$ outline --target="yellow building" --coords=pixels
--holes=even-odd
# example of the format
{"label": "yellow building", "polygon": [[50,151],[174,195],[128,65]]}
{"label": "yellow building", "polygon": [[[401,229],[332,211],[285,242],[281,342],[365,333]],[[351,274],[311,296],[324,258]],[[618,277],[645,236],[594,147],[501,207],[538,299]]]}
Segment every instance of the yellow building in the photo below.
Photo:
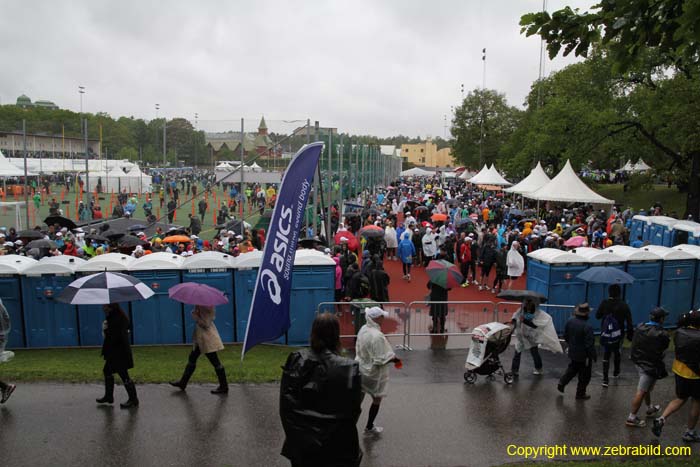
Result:
{"label": "yellow building", "polygon": [[401,147],[401,156],[404,160],[417,166],[432,167],[454,167],[455,163],[452,157],[450,148],[437,149],[437,145],[428,138],[425,142],[416,144],[403,144]]}

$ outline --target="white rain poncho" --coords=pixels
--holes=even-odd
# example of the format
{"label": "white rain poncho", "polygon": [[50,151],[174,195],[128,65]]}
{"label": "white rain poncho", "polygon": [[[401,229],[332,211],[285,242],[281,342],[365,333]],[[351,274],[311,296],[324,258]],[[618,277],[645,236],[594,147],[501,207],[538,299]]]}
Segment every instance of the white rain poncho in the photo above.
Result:
{"label": "white rain poncho", "polygon": [[520,277],[524,272],[524,261],[522,256],[518,250],[519,244],[518,242],[513,242],[509,251],[507,255],[507,275],[511,277]]}
{"label": "white rain poncho", "polygon": [[385,397],[389,376],[389,364],[395,357],[392,347],[381,331],[378,324],[366,315],[366,323],[360,330],[357,337],[356,348],[356,359],[359,363],[360,372],[362,377],[362,390],[373,397]]}
{"label": "white rain poncho", "polygon": [[6,344],[8,340],[11,327],[9,313],[0,299],[0,363],[2,363],[10,360],[14,357],[14,353],[9,351],[5,351]]}
{"label": "white rain poncho", "polygon": [[516,352],[520,353],[533,347],[538,347],[556,353],[562,353],[563,351],[557,334],[551,316],[547,313],[538,308],[535,312],[532,322],[538,328],[533,328],[525,324],[521,321],[522,309],[519,309],[513,316],[515,323],[515,335],[512,341],[514,344]]}

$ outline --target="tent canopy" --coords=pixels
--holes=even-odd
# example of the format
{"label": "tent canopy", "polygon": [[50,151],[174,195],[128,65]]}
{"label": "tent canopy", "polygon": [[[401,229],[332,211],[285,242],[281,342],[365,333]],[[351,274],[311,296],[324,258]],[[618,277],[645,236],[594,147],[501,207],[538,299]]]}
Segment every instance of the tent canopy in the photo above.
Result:
{"label": "tent canopy", "polygon": [[651,167],[644,162],[643,159],[640,158],[638,162],[632,167],[632,171],[637,172],[644,172],[652,169],[651,168]]}
{"label": "tent canopy", "polygon": [[533,192],[523,195],[529,198],[537,200],[556,201],[575,203],[575,202],[599,204],[612,204],[615,202],[599,195],[589,188],[576,174],[571,166],[570,161],[568,160],[560,172],[548,183],[539,189]]}
{"label": "tent canopy", "polygon": [[468,180],[473,184],[481,185],[502,186],[511,185],[511,183],[501,176],[496,169],[494,165],[488,168],[485,166],[486,171],[483,169],[475,176]]}
{"label": "tent canopy", "polygon": [[[0,151],[0,178],[9,177],[24,177],[24,168],[21,169],[10,162]],[[29,176],[36,176],[37,174],[28,171],[27,174]]]}
{"label": "tent canopy", "polygon": [[503,191],[519,194],[524,194],[536,191],[537,190],[550,182],[550,179],[544,171],[539,160],[536,167],[532,169],[529,175],[517,184],[509,188],[507,188]]}
{"label": "tent canopy", "polygon": [[483,177],[488,171],[488,168],[486,164],[485,164],[481,170],[475,175],[469,178],[467,177],[468,173],[469,172],[465,170],[461,177],[463,179],[467,179],[469,183],[477,183],[479,182],[479,178]]}
{"label": "tent canopy", "polygon": [[414,167],[414,168],[403,171],[399,175],[403,177],[418,176],[430,176],[434,175],[434,172],[426,170],[423,169],[418,167]]}

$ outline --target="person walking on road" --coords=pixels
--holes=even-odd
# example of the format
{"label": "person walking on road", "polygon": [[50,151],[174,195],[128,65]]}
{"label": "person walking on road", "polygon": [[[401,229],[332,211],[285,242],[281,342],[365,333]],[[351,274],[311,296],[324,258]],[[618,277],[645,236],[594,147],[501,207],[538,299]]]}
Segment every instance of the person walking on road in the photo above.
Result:
{"label": "person walking on road", "polygon": [[508,283],[508,289],[512,289],[513,281],[519,278],[524,272],[524,261],[520,251],[520,245],[517,241],[513,241],[507,255],[507,272],[509,280]]}
{"label": "person walking on road", "polygon": [[208,207],[207,201],[205,199],[201,199],[198,204],[198,208],[202,224],[204,220]]}
{"label": "person walking on road", "polygon": [[602,387],[609,387],[610,356],[613,355],[613,378],[617,378],[620,373],[621,349],[623,338],[626,336],[629,341],[632,341],[633,335],[633,322],[630,308],[621,297],[621,287],[617,284],[612,284],[609,288],[609,297],[601,302],[596,312],[596,319],[602,320],[601,329],[600,342],[603,348],[603,378]]}
{"label": "person walking on road", "polygon": [[292,467],[320,467],[324,466],[349,467],[359,466],[362,457],[356,425],[361,412],[362,384],[358,362],[341,356],[340,323],[334,314],[324,313],[316,316],[311,328],[310,348],[296,351],[289,355],[283,369],[280,391],[280,417],[285,434],[285,438],[281,454],[290,460]]}
{"label": "person walking on road", "polygon": [[[14,357],[14,353],[9,351],[5,351],[6,345],[9,339],[9,335],[11,327],[11,320],[8,312],[1,300],[0,301],[0,364],[9,361]],[[5,404],[17,387],[13,384],[10,384],[0,381],[0,404]]]}
{"label": "person walking on road", "polygon": [[129,377],[128,370],[133,368],[133,358],[130,346],[129,335],[129,319],[118,304],[107,304],[103,306],[106,318],[103,324],[103,333],[104,339],[102,349],[102,355],[105,361],[103,371],[105,383],[105,395],[95,401],[100,404],[111,404],[115,401],[113,397],[115,381],[114,372],[119,375],[123,383],[129,398],[127,402],[119,405],[123,409],[135,408],[139,406],[139,402],[134,382]]}
{"label": "person walking on road", "polygon": [[432,318],[432,322],[431,333],[446,333],[446,328],[447,305],[448,297],[448,291],[451,289],[446,289],[439,285],[428,281],[427,287],[430,291],[429,293],[430,309],[429,314]]}
{"label": "person walking on road", "polygon": [[515,340],[514,339],[515,351],[511,366],[511,372],[514,378],[518,378],[522,352],[528,350],[532,356],[534,365],[533,375],[543,375],[543,364],[539,351],[539,347],[560,354],[562,350],[551,316],[537,306],[535,299],[528,298],[524,300],[522,305],[513,316],[512,322],[514,326]]}
{"label": "person walking on road", "polygon": [[700,436],[696,429],[700,413],[700,310],[684,314],[678,322],[678,328],[674,334],[675,355],[672,370],[675,375],[675,384],[676,398],[669,403],[664,410],[662,415],[654,420],[652,428],[653,435],[660,436],[668,417],[680,409],[690,397],[692,401],[687,423],[687,428],[682,437],[683,441],[690,442],[700,442]]}
{"label": "person walking on road", "polygon": [[176,200],[172,198],[168,201],[167,206],[167,211],[168,223],[172,224],[174,219],[175,213],[177,206]]}
{"label": "person walking on road", "polygon": [[382,398],[386,396],[389,376],[389,369],[388,364],[393,362],[397,368],[401,366],[401,360],[396,357],[389,342],[381,331],[380,327],[388,313],[377,306],[365,309],[366,324],[360,330],[357,337],[356,348],[356,359],[359,363],[359,367],[362,378],[362,389],[364,393],[369,394],[372,398],[372,402],[364,434],[380,434],[384,429],[374,424],[381,404]]}
{"label": "person walking on road", "polygon": [[403,279],[404,279],[410,282],[411,278],[411,268],[413,261],[413,259],[416,255],[416,250],[414,245],[410,238],[409,232],[404,232],[402,235],[402,239],[398,246],[398,255],[402,263],[403,273]]}
{"label": "person walking on road", "polygon": [[565,327],[564,338],[568,345],[568,353],[570,360],[569,364],[565,372],[560,379],[557,388],[559,392],[564,393],[565,387],[576,375],[578,380],[576,395],[576,400],[585,400],[590,399],[590,395],[586,394],[586,390],[591,378],[592,364],[597,359],[594,345],[594,337],[592,327],[587,322],[589,317],[590,309],[588,303],[583,303],[576,306],[574,316],[568,320]]}
{"label": "person walking on road", "polygon": [[188,359],[188,363],[180,380],[176,381],[170,382],[171,385],[184,391],[188,383],[196,368],[196,361],[203,352],[214,368],[218,379],[219,386],[210,392],[213,394],[227,394],[229,390],[224,366],[220,361],[217,352],[223,350],[224,346],[214,322],[215,318],[215,312],[214,307],[208,307],[197,304],[192,312],[192,317],[195,322],[192,340],[193,346]]}
{"label": "person walking on road", "polygon": [[658,307],[651,312],[649,321],[639,325],[634,333],[631,351],[631,358],[637,368],[639,375],[639,380],[636,393],[632,401],[630,413],[626,421],[626,425],[632,427],[646,427],[646,422],[637,416],[643,400],[647,404],[646,417],[654,417],[660,410],[660,406],[651,404],[651,393],[657,380],[665,378],[667,373],[664,363],[664,354],[670,343],[669,335],[663,328],[664,319],[669,314],[665,309]]}

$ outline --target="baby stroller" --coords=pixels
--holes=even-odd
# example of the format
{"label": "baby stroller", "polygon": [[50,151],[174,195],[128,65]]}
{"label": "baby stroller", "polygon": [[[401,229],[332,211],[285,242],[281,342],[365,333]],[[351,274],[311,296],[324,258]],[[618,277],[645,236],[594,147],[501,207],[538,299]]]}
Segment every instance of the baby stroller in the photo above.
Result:
{"label": "baby stroller", "polygon": [[497,322],[492,322],[480,325],[473,329],[469,352],[465,364],[465,369],[464,378],[467,383],[472,384],[477,380],[477,375],[485,375],[490,380],[495,380],[495,374],[502,375],[506,384],[512,384],[514,380],[513,374],[505,372],[498,356],[506,350],[510,342],[513,329],[510,325],[504,324]]}

